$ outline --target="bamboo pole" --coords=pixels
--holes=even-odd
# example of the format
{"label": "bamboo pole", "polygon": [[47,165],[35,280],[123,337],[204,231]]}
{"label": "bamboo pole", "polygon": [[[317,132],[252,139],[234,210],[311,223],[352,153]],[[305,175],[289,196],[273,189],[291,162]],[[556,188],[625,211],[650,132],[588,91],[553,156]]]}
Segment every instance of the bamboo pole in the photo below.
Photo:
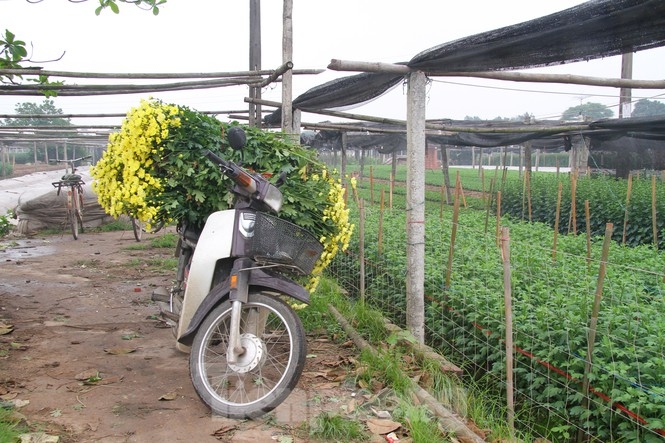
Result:
{"label": "bamboo pole", "polygon": [[658,238],[657,217],[657,208],[656,203],[657,205],[656,192],[656,177],[654,174],[652,177],[652,216],[653,236],[653,240],[655,249],[658,250]]}
{"label": "bamboo pole", "polygon": [[497,246],[499,246],[500,233],[501,213],[501,191],[497,191],[497,201],[496,230],[495,235]]}
{"label": "bamboo pole", "polygon": [[[589,377],[592,371],[592,363],[600,306],[607,263],[613,228],[613,223],[607,223],[602,250],[596,289],[595,294],[593,307],[588,329],[587,340],[587,350],[584,373],[582,383],[582,407],[587,410],[589,406],[589,394],[590,382]],[[578,441],[582,441],[584,436],[584,426],[581,425],[578,435]]]}
{"label": "bamboo pole", "polygon": [[511,280],[510,245],[510,232],[508,227],[503,227],[502,230],[501,242],[504,278],[505,332],[506,372],[507,417],[510,430],[514,431],[514,414],[515,416],[514,401],[513,368],[514,364],[513,329],[512,301]]}
{"label": "bamboo pole", "polygon": [[457,176],[456,181],[459,182],[459,190],[462,200],[465,209],[466,207],[467,209],[467,204],[463,188],[461,180],[459,171],[457,171]]}
{"label": "bamboo pole", "polygon": [[369,175],[370,183],[370,200],[372,206],[375,202],[374,197],[374,182],[373,167],[374,166],[370,165],[370,171]]}
{"label": "bamboo pole", "polygon": [[439,210],[440,219],[443,219],[444,207],[444,206],[448,204],[447,200],[446,189],[445,184],[442,184],[440,190],[440,212]]}
{"label": "bamboo pole", "polygon": [[[425,390],[418,385],[413,379],[406,377],[409,388],[418,399],[421,402],[427,406],[439,419],[444,429],[456,435],[461,441],[471,443],[484,443],[486,441],[469,429],[463,421],[459,419],[458,415],[447,409],[441,404]],[[329,303],[328,308],[337,321],[359,349],[367,352],[376,357],[380,356],[379,351],[367,342],[334,307]]]}
{"label": "bamboo pole", "polygon": [[395,177],[393,173],[392,172],[390,176],[389,195],[389,208],[392,209],[393,207],[393,198],[395,181]]}
{"label": "bamboo pole", "polygon": [[555,216],[554,237],[553,242],[552,257],[554,263],[556,260],[557,243],[559,230],[559,225],[561,205],[562,195],[562,182],[559,182],[558,188],[557,199],[556,211]]}
{"label": "bamboo pole", "polygon": [[365,259],[364,240],[365,222],[364,199],[359,199],[359,258],[360,262],[359,267],[360,289],[359,287],[361,305],[365,305]]}
{"label": "bamboo pole", "polygon": [[479,171],[480,169],[481,180],[482,198],[482,202],[485,203],[486,199],[485,190],[486,192],[485,181],[485,177],[484,170],[482,166],[482,164],[480,164]]}
{"label": "bamboo pole", "polygon": [[525,174],[527,186],[526,184],[527,195],[528,215],[529,222],[532,222],[532,206],[531,185],[531,171],[526,169]]}
{"label": "bamboo pole", "polygon": [[586,235],[587,257],[587,265],[589,269],[591,265],[591,237],[590,214],[590,209],[589,202],[588,198],[585,202],[585,209],[586,231]]}
{"label": "bamboo pole", "polygon": [[571,227],[573,235],[577,235],[577,217],[576,198],[577,180],[578,176],[576,171],[574,171],[571,176],[571,222],[569,226],[569,234],[571,231]]}
{"label": "bamboo pole", "polygon": [[380,209],[379,217],[378,238],[378,255],[381,256],[383,249],[383,224],[385,204],[385,190],[383,189],[381,190]]}
{"label": "bamboo pole", "polygon": [[628,220],[629,212],[629,207],[632,188],[632,175],[633,174],[629,173],[628,178],[628,182],[626,196],[624,215],[623,229],[622,238],[622,245],[626,245],[627,229]]}
{"label": "bamboo pole", "polygon": [[486,235],[488,231],[489,217],[490,211],[493,200],[494,193],[493,192],[495,180],[495,178],[491,178],[490,181],[489,195],[487,200],[486,203],[486,213],[484,227],[484,232]]}
{"label": "bamboo pole", "polygon": [[461,197],[460,192],[461,184],[459,180],[459,174],[457,177],[455,189],[453,210],[453,214],[449,252],[445,282],[445,289],[447,290],[450,288],[452,271],[452,267],[456,237],[458,223],[460,202]]}

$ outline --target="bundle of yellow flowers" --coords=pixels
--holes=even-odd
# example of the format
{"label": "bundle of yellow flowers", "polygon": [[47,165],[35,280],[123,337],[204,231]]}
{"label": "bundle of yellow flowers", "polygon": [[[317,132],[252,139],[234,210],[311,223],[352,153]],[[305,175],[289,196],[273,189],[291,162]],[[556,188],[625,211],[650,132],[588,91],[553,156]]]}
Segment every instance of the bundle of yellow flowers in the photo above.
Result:
{"label": "bundle of yellow flowers", "polygon": [[279,216],[306,229],[319,238],[324,247],[307,286],[311,292],[317,287],[318,277],[339,250],[347,249],[353,227],[349,221],[340,179],[322,163],[317,161],[315,152],[299,145],[288,142],[282,134],[246,127],[247,143],[242,151],[232,150],[224,135],[231,125],[183,106],[162,103],[159,99],[142,100],[139,106],[130,110],[119,131],[110,135],[107,150],[92,170],[93,186],[102,207],[112,216],[126,215],[150,224],[169,223],[173,221],[190,225],[202,226],[212,212],[231,208],[233,204],[230,183],[217,166],[205,158],[204,151],[210,150],[223,158],[242,164],[245,168],[276,177],[286,172],[286,181],[280,188],[285,199]]}

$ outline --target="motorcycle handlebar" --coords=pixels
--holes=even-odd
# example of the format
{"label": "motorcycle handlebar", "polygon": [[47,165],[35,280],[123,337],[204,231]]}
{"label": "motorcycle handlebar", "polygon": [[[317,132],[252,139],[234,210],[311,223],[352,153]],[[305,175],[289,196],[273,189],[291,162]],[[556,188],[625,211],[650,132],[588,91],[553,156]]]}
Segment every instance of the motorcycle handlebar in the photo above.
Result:
{"label": "motorcycle handlebar", "polygon": [[253,177],[246,171],[234,163],[223,159],[208,149],[205,153],[206,157],[220,166],[224,174],[250,195],[254,194],[257,189],[257,183],[255,178]]}

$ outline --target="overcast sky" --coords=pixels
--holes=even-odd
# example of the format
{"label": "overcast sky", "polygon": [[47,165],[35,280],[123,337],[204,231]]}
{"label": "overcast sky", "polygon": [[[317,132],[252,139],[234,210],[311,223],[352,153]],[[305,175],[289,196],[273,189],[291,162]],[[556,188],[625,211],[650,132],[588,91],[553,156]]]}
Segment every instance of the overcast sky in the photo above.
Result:
{"label": "overcast sky", "polygon": [[[0,0],[0,32],[9,29],[29,44],[30,58],[44,69],[79,72],[150,73],[243,71],[248,69],[249,2],[224,0],[168,0],[157,17],[130,5],[122,5],[119,16],[107,10],[100,17],[94,14],[96,0],[78,3],[61,0],[46,0],[32,4],[24,0]],[[584,3],[578,0],[467,0],[458,2],[435,0],[293,0],[293,60],[295,69],[324,69],[332,59],[380,62],[402,62],[431,47],[463,37],[532,19]],[[529,112],[539,119],[556,118],[567,108],[588,102],[598,102],[612,107],[615,117],[618,112],[618,89],[610,88],[505,82],[440,76],[429,86],[427,102],[427,118],[463,119],[466,115],[483,118],[512,117]],[[216,89],[150,94],[168,102],[182,104],[201,111],[246,109],[247,87],[237,86]],[[264,0],[261,4],[262,43],[262,69],[273,69],[281,65],[282,0]],[[55,104],[66,113],[125,113],[148,93],[118,96],[70,97],[55,98]],[[621,57],[528,71],[585,75],[620,78]],[[398,87],[388,94],[352,112],[392,118],[406,119],[406,89]],[[658,49],[635,53],[633,75],[635,79],[663,79],[665,49]],[[319,76],[294,76],[294,98],[314,86],[350,73],[327,71]],[[17,103],[28,101],[42,102],[42,98],[0,96],[0,113],[13,113]],[[665,99],[665,90],[633,90],[633,98]],[[281,101],[280,86],[270,86],[261,93],[265,99]],[[305,115],[302,121],[315,122],[332,119],[324,116]],[[103,83],[107,81],[66,79],[67,83]],[[105,119],[94,123],[117,124],[121,119]],[[90,121],[74,120],[82,125]]]}

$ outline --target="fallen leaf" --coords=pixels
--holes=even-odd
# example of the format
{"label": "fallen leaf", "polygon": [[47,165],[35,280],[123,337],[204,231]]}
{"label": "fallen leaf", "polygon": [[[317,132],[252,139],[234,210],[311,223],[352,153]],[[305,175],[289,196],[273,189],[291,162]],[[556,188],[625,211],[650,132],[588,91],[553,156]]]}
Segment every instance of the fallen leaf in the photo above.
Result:
{"label": "fallen leaf", "polygon": [[382,419],[370,419],[366,421],[369,429],[373,434],[384,435],[396,430],[400,428],[402,424],[390,420]]}
{"label": "fallen leaf", "polygon": [[3,400],[11,400],[17,397],[19,393],[15,392],[8,392],[8,393],[0,395],[0,399]]}
{"label": "fallen leaf", "polygon": [[101,378],[95,381],[89,381],[84,384],[99,385],[106,385],[116,383],[122,381],[123,377],[119,376],[112,376],[114,377],[109,377]]}
{"label": "fallen leaf", "polygon": [[328,382],[324,383],[319,383],[312,386],[317,390],[321,390],[332,389],[336,388],[340,386],[340,382]]}
{"label": "fallen leaf", "polygon": [[42,432],[37,432],[33,433],[19,434],[20,443],[58,443],[60,440],[59,436],[55,436],[46,434]]}
{"label": "fallen leaf", "polygon": [[30,402],[29,400],[13,399],[9,401],[16,409],[18,409],[22,407],[27,406]]}
{"label": "fallen leaf", "polygon": [[215,437],[223,437],[224,435],[234,431],[238,428],[234,425],[229,425],[231,426],[226,426],[219,429],[213,432],[212,435]]}
{"label": "fallen leaf", "polygon": [[88,369],[76,375],[74,378],[81,381],[87,380],[91,378],[98,377],[100,372],[96,369]]}
{"label": "fallen leaf", "polygon": [[119,347],[120,346],[116,347],[104,349],[105,352],[112,355],[120,355],[132,353],[136,351],[136,348],[129,348]]}
{"label": "fallen leaf", "polygon": [[178,397],[177,393],[173,392],[168,392],[170,393],[165,394],[160,397],[159,396],[159,400],[164,401],[170,401],[174,400]]}
{"label": "fallen leaf", "polygon": [[5,323],[0,323],[0,335],[5,335],[11,333],[14,329],[13,325],[3,324]]}
{"label": "fallen leaf", "polygon": [[11,342],[10,345],[13,349],[17,350],[21,350],[21,351],[29,349],[28,348],[28,346],[24,344],[15,342]]}
{"label": "fallen leaf", "polygon": [[378,411],[373,408],[371,408],[372,411],[378,418],[383,419],[390,419],[392,418],[390,413],[389,412],[384,410]]}

